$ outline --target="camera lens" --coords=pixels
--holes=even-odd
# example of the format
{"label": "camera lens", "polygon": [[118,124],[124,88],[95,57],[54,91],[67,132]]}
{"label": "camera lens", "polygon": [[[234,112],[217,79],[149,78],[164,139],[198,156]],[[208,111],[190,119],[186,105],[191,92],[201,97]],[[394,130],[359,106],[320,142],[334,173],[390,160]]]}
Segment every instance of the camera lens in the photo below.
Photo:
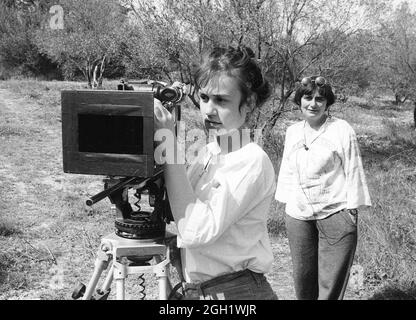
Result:
{"label": "camera lens", "polygon": [[181,101],[183,96],[183,93],[181,88],[177,87],[166,87],[158,86],[153,89],[154,95],[154,97],[161,101],[162,102],[170,102],[177,103]]}

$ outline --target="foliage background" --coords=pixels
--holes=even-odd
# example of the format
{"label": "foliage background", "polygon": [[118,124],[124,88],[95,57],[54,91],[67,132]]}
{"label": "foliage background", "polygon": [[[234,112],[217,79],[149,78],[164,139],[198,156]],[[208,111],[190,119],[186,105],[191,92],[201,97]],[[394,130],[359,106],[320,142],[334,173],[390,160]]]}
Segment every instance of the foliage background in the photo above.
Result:
{"label": "foliage background", "polygon": [[[49,280],[60,270],[55,262],[64,260],[69,285],[92,268],[91,261],[100,237],[111,230],[111,214],[104,203],[90,209],[83,206],[85,196],[96,193],[102,187],[95,177],[62,174],[60,143],[60,89],[94,87],[94,70],[102,88],[115,88],[118,79],[151,79],[171,82],[179,80],[193,85],[192,70],[201,53],[215,45],[246,45],[252,48],[274,90],[271,100],[264,107],[253,125],[264,129],[264,146],[278,172],[286,127],[299,119],[298,110],[289,100],[297,82],[305,75],[320,74],[328,78],[335,89],[339,101],[333,108],[334,115],[347,120],[357,132],[374,205],[363,213],[360,223],[360,238],[355,263],[365,267],[365,286],[355,298],[411,299],[415,297],[416,260],[416,138],[414,129],[416,50],[416,19],[414,1],[403,1],[394,8],[389,1],[285,0],[272,1],[258,0],[139,1],[135,0],[4,0],[0,5],[0,94],[0,177],[0,283],[4,298],[13,298],[28,290],[42,286],[50,290]],[[285,237],[282,206],[274,202],[270,211],[269,229],[279,245]],[[61,5],[64,13],[64,30],[50,30],[51,5]],[[197,100],[192,90],[183,114],[194,127]],[[60,293],[54,291],[40,295],[46,299],[64,298]],[[82,269],[71,269],[72,264],[84,265]],[[272,277],[277,277],[280,269],[277,265]],[[282,260],[287,252],[282,249],[280,253]]]}

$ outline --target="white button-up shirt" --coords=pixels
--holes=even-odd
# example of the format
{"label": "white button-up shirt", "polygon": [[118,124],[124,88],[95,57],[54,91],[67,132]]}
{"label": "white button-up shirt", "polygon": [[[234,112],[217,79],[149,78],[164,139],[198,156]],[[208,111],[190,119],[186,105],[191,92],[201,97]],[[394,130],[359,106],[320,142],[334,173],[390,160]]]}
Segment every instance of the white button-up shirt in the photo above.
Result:
{"label": "white button-up shirt", "polygon": [[301,220],[322,219],[342,209],[352,209],[364,206],[371,206],[370,198],[362,164],[359,148],[354,130],[346,121],[332,117],[320,128],[315,137],[311,137],[309,146],[305,140],[305,122],[303,121],[294,124],[287,128],[282,162],[280,168],[275,196],[276,200],[286,203],[286,214]]}
{"label": "white button-up shirt", "polygon": [[178,247],[182,248],[182,260],[184,277],[187,282],[202,282],[220,275],[247,269],[260,273],[267,273],[271,268],[273,257],[267,229],[267,220],[270,203],[273,198],[275,187],[275,174],[272,163],[266,153],[256,143],[250,143],[238,150],[221,156],[218,144],[214,142],[207,145],[188,170],[188,176],[197,198],[197,203],[188,208],[192,213],[186,215],[185,231],[178,235]]}

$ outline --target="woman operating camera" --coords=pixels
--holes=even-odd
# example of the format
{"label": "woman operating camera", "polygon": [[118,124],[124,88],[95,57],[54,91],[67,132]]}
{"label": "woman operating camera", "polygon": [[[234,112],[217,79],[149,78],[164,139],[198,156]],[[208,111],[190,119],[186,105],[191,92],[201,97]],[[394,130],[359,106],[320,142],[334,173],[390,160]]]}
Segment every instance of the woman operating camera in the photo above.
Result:
{"label": "woman operating camera", "polygon": [[[206,130],[216,138],[200,150],[199,155],[186,172],[185,165],[168,163],[164,165],[165,182],[174,219],[178,229],[177,244],[181,249],[182,269],[185,280],[181,287],[185,299],[278,299],[264,275],[271,269],[273,257],[267,230],[267,215],[275,188],[275,175],[272,163],[269,158],[259,145],[242,138],[247,119],[254,109],[260,107],[269,96],[269,86],[253,57],[251,49],[245,48],[235,49],[236,48],[216,48],[203,57],[195,76],[200,105],[201,119]],[[168,129],[174,132],[174,123],[172,115],[156,99],[155,104],[155,121],[156,129]],[[233,144],[221,143],[235,136],[240,137],[239,142],[232,138]]]}

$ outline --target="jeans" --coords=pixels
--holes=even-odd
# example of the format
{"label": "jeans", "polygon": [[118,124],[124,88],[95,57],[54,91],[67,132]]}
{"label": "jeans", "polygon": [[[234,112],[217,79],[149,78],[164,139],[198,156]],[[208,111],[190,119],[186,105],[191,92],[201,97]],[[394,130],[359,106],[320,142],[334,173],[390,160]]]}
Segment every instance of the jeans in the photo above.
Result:
{"label": "jeans", "polygon": [[265,276],[262,274],[256,273],[247,269],[245,270],[217,277],[199,284],[189,283],[182,283],[182,300],[278,300],[277,296],[271,287]]}
{"label": "jeans", "polygon": [[310,220],[306,221],[295,219],[287,215],[285,219],[293,267],[293,275],[296,295],[299,300],[342,300],[348,283],[349,275],[355,252],[357,243],[357,216],[344,209],[324,219],[318,220]]}

